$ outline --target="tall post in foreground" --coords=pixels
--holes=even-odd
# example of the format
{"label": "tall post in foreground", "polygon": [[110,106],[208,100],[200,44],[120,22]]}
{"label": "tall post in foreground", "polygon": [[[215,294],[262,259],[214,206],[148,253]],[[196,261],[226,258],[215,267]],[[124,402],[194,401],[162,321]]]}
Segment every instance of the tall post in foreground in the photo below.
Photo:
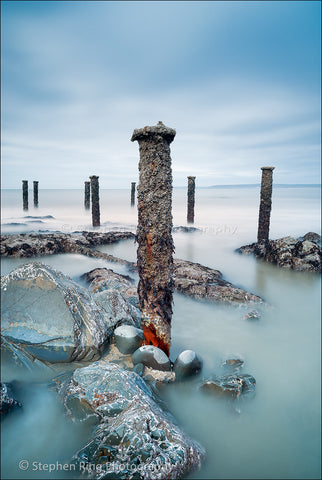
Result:
{"label": "tall post in foreground", "polygon": [[84,206],[87,211],[90,207],[90,183],[89,181],[85,181],[84,184],[85,184],[84,199]]}
{"label": "tall post in foreground", "polygon": [[140,154],[139,169],[140,173],[138,191],[137,263],[139,275],[138,293],[142,318],[142,326],[145,338],[145,344],[151,344],[160,348],[169,356],[171,340],[171,326],[173,291],[173,255],[174,247],[171,233],[172,223],[172,176],[170,150],[170,144],[174,139],[176,131],[163,125],[161,121],[155,126],[147,126],[141,129],[135,129],[132,136],[131,141],[138,141]]}
{"label": "tall post in foreground", "polygon": [[97,176],[90,176],[91,184],[91,190],[92,212],[92,224],[95,228],[95,226],[100,226],[100,216],[99,195],[99,183],[98,181],[99,177]]}
{"label": "tall post in foreground", "polygon": [[23,199],[23,210],[28,210],[28,181],[26,180],[22,180]]}
{"label": "tall post in foreground", "polygon": [[132,207],[135,203],[135,190],[136,182],[132,182],[131,185],[131,205]]}
{"label": "tall post in foreground", "polygon": [[36,181],[33,181],[33,195],[34,207],[37,208],[38,206],[38,183],[40,182]]}
{"label": "tall post in foreground", "polygon": [[187,222],[190,223],[194,223],[194,215],[195,195],[195,176],[187,176],[188,180],[187,201]]}
{"label": "tall post in foreground", "polygon": [[275,167],[261,167],[262,171],[260,202],[258,229],[257,241],[261,242],[269,239],[270,215],[271,210],[272,188],[272,179],[273,171]]}

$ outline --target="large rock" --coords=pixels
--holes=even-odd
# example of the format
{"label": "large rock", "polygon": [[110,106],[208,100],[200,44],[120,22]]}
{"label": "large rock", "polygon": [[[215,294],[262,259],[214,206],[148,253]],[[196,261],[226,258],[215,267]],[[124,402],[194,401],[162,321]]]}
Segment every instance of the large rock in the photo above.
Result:
{"label": "large rock", "polygon": [[182,260],[174,259],[174,285],[176,290],[184,294],[197,298],[205,298],[208,300],[220,303],[237,304],[243,304],[264,303],[260,297],[246,291],[226,281],[220,271],[195,263]]}
{"label": "large rock", "polygon": [[[75,370],[71,378],[61,378],[56,379],[58,391],[62,397],[67,411],[73,418],[84,419],[91,414],[96,415],[100,422],[86,445],[75,454],[73,460],[79,470],[86,470],[82,475],[86,478],[110,478],[129,479],[134,478],[151,480],[158,479],[179,479],[186,473],[200,466],[205,453],[202,447],[183,432],[176,424],[172,416],[161,409],[146,383],[134,372],[129,372],[114,364],[107,363],[101,360],[87,367]],[[93,465],[100,466],[96,471],[91,466]]]}
{"label": "large rock", "polygon": [[300,271],[304,271],[321,272],[321,236],[315,233],[310,232],[302,237],[296,238],[289,236],[274,240],[269,240],[240,247],[236,252],[243,254],[252,254],[259,258],[276,265],[285,268]]}
{"label": "large rock", "polygon": [[254,377],[248,374],[240,374],[236,373],[228,375],[220,376],[215,376],[203,382],[200,386],[200,390],[215,395],[232,397],[233,398],[238,398],[242,395],[252,395],[255,393],[255,389],[256,381]]}
{"label": "large rock", "polygon": [[1,279],[1,288],[2,336],[10,342],[18,345],[38,359],[53,362],[67,362],[77,360],[91,360],[99,357],[112,334],[116,324],[123,320],[115,317],[112,308],[108,308],[108,302],[104,301],[105,309],[95,300],[90,292],[59,272],[40,263],[30,263],[19,267],[9,274]]}

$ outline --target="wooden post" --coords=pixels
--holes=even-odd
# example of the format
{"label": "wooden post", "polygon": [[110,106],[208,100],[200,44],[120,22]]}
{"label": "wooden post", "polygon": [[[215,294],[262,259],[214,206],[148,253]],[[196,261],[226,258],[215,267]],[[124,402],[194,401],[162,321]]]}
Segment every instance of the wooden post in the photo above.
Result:
{"label": "wooden post", "polygon": [[28,210],[28,182],[27,180],[23,180],[22,182],[23,198],[23,210]]}
{"label": "wooden post", "polygon": [[169,356],[171,341],[171,326],[173,291],[173,255],[174,247],[171,233],[172,223],[172,176],[170,150],[170,145],[176,134],[175,130],[169,128],[158,122],[157,126],[150,126],[134,130],[131,141],[138,141],[140,154],[139,169],[140,173],[138,191],[137,263],[139,276],[138,292],[145,340],[145,344],[151,344],[160,348]]}
{"label": "wooden post", "polygon": [[99,195],[99,183],[98,181],[99,177],[97,176],[90,176],[91,184],[91,190],[92,212],[92,224],[95,228],[95,226],[100,226],[100,216]]}
{"label": "wooden post", "polygon": [[38,208],[38,181],[33,181],[33,195],[34,207],[37,208]]}
{"label": "wooden post", "polygon": [[132,182],[131,185],[131,206],[134,206],[135,204],[135,190],[136,182]]}
{"label": "wooden post", "polygon": [[187,201],[187,222],[190,223],[194,223],[194,216],[195,196],[195,176],[187,176],[188,180]]}
{"label": "wooden post", "polygon": [[89,181],[85,181],[84,184],[85,184],[84,199],[84,206],[87,211],[90,207],[90,183]]}
{"label": "wooden post", "polygon": [[273,171],[275,167],[261,167],[262,171],[261,187],[260,200],[259,219],[258,224],[258,232],[257,239],[258,243],[269,239],[270,218],[272,198],[272,188],[273,178],[272,180]]}

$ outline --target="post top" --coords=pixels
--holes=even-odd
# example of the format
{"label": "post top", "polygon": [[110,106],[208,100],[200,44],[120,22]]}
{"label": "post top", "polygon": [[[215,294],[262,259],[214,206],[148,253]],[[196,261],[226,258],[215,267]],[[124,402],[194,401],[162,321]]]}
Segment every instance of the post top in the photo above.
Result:
{"label": "post top", "polygon": [[187,176],[188,179],[194,179],[197,177],[195,176]]}
{"label": "post top", "polygon": [[266,167],[261,167],[262,170],[273,170],[276,168],[272,166],[264,166]]}
{"label": "post top", "polygon": [[93,179],[98,179],[99,177],[100,176],[93,175],[88,178]]}
{"label": "post top", "polygon": [[168,144],[172,142],[176,134],[175,130],[165,126],[160,120],[156,126],[146,126],[143,128],[134,130],[131,139],[132,142],[137,140],[138,141],[146,139],[153,137],[161,137],[168,141]]}

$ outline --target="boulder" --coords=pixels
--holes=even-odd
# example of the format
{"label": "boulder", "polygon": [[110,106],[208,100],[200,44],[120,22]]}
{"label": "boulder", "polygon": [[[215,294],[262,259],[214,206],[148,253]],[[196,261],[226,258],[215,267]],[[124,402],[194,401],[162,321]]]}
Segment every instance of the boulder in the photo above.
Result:
{"label": "boulder", "polygon": [[144,341],[144,334],[142,330],[132,326],[128,325],[123,325],[116,328],[114,332],[114,337],[116,345],[120,352],[124,354],[132,354],[141,346]]}
{"label": "boulder", "polygon": [[112,309],[102,308],[100,303],[95,301],[92,294],[86,289],[77,284],[60,272],[40,263],[31,263],[20,266],[8,275],[1,278],[1,309],[2,321],[1,330],[2,336],[10,342],[16,344],[38,359],[50,362],[68,362],[76,360],[91,360],[99,358],[106,344],[112,335],[115,325],[121,320],[114,317]]}
{"label": "boulder", "polygon": [[250,375],[246,374],[232,374],[223,376],[211,378],[202,383],[199,387],[201,391],[208,392],[215,395],[232,397],[233,398],[238,398],[242,395],[246,395],[254,394],[255,390],[256,381],[254,377]]}
{"label": "boulder", "polygon": [[170,371],[171,369],[170,359],[168,357],[162,350],[157,347],[150,345],[143,345],[134,352],[132,356],[132,360],[134,365],[141,363],[146,366],[155,369],[155,370]]}
{"label": "boulder", "polygon": [[14,398],[14,393],[12,388],[10,384],[2,383],[1,381],[0,386],[0,414],[3,415],[8,413],[13,410],[17,408],[21,408],[23,406],[22,405],[19,401]]}
{"label": "boulder", "polygon": [[[73,460],[78,471],[82,469],[83,477],[96,479],[109,478],[129,479],[133,478],[150,480],[171,478],[176,479],[199,467],[205,455],[204,449],[179,428],[170,414],[161,409],[151,391],[141,377],[134,372],[129,372],[116,365],[101,360],[86,367],[75,370],[71,377],[56,379],[57,389],[62,398],[68,414],[75,419],[74,411],[77,411],[77,419],[82,420],[81,413],[85,419],[91,411],[99,420],[99,424],[94,430],[87,444],[74,455]],[[100,469],[92,469],[92,465],[98,466]]]}
{"label": "boulder", "polygon": [[201,371],[203,364],[201,357],[192,350],[186,350],[181,352],[175,361],[173,369],[175,373],[177,379],[183,379],[197,374]]}
{"label": "boulder", "polygon": [[252,254],[259,258],[283,268],[300,271],[321,272],[321,236],[310,231],[309,233],[300,238],[296,238],[289,236],[274,240],[269,240],[244,246],[236,250],[239,254]]}

